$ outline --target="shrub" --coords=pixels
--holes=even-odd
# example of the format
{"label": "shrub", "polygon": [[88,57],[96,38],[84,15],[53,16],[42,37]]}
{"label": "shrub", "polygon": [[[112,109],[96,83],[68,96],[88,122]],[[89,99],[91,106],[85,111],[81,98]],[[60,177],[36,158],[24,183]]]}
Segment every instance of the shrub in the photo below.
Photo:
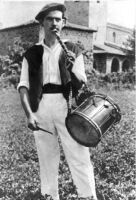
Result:
{"label": "shrub", "polygon": [[95,90],[96,89],[103,87],[114,89],[119,89],[117,90],[126,89],[134,89],[135,85],[135,74],[134,69],[133,69],[128,72],[115,72],[107,74],[100,73],[93,69],[92,71],[87,73],[88,81],[89,86],[95,86]]}
{"label": "shrub", "polygon": [[[92,86],[95,87],[91,89],[97,89],[103,87],[108,87],[114,89],[134,89],[135,83],[135,73],[134,69],[131,69],[127,72],[115,72],[107,74],[104,74],[97,71],[94,68],[90,70],[90,66],[92,65],[93,60],[91,51],[86,51],[84,47],[80,41],[77,42],[77,43],[79,47],[83,52],[84,59],[85,63],[86,72],[88,80],[88,84],[91,88]],[[16,41],[13,46],[13,48],[9,47],[9,50],[8,55],[4,56],[0,56],[0,76],[1,74],[0,81],[0,86],[3,87],[7,87],[13,85],[15,89],[16,88],[19,81],[21,69],[21,64],[24,52],[33,44],[29,42],[26,42]]]}
{"label": "shrub", "polygon": [[21,64],[23,57],[23,55],[26,49],[32,45],[32,44],[27,42],[23,43],[19,42],[21,41],[16,41],[11,49],[11,47],[9,47],[9,50],[8,55],[4,56],[0,56],[0,75],[1,75],[0,79],[0,83],[1,87],[7,87],[13,85],[15,89],[16,88],[19,81],[21,69]]}

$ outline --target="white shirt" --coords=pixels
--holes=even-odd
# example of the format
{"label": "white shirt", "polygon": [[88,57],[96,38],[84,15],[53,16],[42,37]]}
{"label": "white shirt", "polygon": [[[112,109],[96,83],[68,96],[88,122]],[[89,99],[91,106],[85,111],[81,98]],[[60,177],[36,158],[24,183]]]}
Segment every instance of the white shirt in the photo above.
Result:
{"label": "white shirt", "polygon": [[[60,71],[59,68],[59,58],[61,51],[62,48],[59,43],[52,49],[45,45],[43,41],[35,45],[42,45],[44,49],[42,60],[43,70],[43,85],[49,83],[55,84],[57,85],[61,85]],[[76,75],[78,79],[83,81],[84,82],[88,81],[87,80],[85,72],[83,56],[81,53],[76,59],[74,65],[72,69],[72,72]],[[17,89],[19,89],[19,87],[24,86],[28,88],[29,90],[29,80],[28,67],[28,63],[26,59],[27,58],[24,58],[22,64],[22,68],[21,72],[20,81]]]}

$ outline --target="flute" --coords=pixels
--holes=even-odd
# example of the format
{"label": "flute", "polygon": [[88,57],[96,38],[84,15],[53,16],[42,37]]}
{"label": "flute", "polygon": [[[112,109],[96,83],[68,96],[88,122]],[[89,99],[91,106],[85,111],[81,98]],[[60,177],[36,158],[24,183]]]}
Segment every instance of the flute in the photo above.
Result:
{"label": "flute", "polygon": [[[67,69],[71,67],[71,64],[73,66],[75,59],[75,57],[74,52],[72,56],[71,53],[67,48],[66,46],[61,39],[59,35],[57,30],[55,29],[51,30],[55,33],[57,39],[60,44],[66,55],[66,57],[69,63],[67,67]],[[68,114],[70,114],[72,109],[72,86],[70,86],[69,97],[67,101],[68,109]]]}
{"label": "flute", "polygon": [[73,52],[71,56],[71,53],[67,48],[63,41],[61,39],[59,35],[57,30],[55,29],[51,30],[55,33],[57,39],[65,53],[68,61],[71,65],[72,63],[72,67],[73,65],[75,60],[75,56]]}
{"label": "flute", "polygon": [[[58,41],[62,47],[66,55],[69,62],[70,62],[70,66],[72,63],[72,67],[73,66],[75,59],[75,57],[71,55],[69,55],[69,51],[66,46],[61,39],[58,33],[57,29],[53,29],[52,31],[54,32]],[[87,92],[87,93],[91,95],[89,96],[93,96],[95,92],[90,90],[89,85],[88,87],[87,83],[83,82],[82,88],[81,89],[85,92],[83,93]],[[70,90],[69,101],[69,107],[71,107],[72,103],[72,96],[71,98],[72,94],[72,90]],[[93,100],[93,104],[96,106],[94,99]],[[69,64],[68,67],[66,68],[69,68]]]}

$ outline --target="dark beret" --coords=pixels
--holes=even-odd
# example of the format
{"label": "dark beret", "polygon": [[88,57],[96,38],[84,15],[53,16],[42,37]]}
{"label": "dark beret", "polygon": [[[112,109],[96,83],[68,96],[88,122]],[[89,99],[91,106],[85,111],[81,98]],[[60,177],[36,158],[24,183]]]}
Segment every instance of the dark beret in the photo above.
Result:
{"label": "dark beret", "polygon": [[51,11],[58,10],[64,13],[66,10],[66,8],[63,4],[59,3],[51,3],[49,4],[48,4],[42,8],[40,12],[36,15],[35,19],[39,21],[40,21]]}

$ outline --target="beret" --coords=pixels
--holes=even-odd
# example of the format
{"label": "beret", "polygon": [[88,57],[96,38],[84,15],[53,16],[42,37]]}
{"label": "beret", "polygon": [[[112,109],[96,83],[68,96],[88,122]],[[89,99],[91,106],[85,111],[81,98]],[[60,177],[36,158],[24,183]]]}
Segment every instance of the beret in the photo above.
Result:
{"label": "beret", "polygon": [[48,4],[42,8],[40,12],[36,15],[35,19],[39,21],[40,21],[51,11],[58,10],[64,13],[66,10],[66,6],[65,8],[64,4],[58,3],[52,3]]}

